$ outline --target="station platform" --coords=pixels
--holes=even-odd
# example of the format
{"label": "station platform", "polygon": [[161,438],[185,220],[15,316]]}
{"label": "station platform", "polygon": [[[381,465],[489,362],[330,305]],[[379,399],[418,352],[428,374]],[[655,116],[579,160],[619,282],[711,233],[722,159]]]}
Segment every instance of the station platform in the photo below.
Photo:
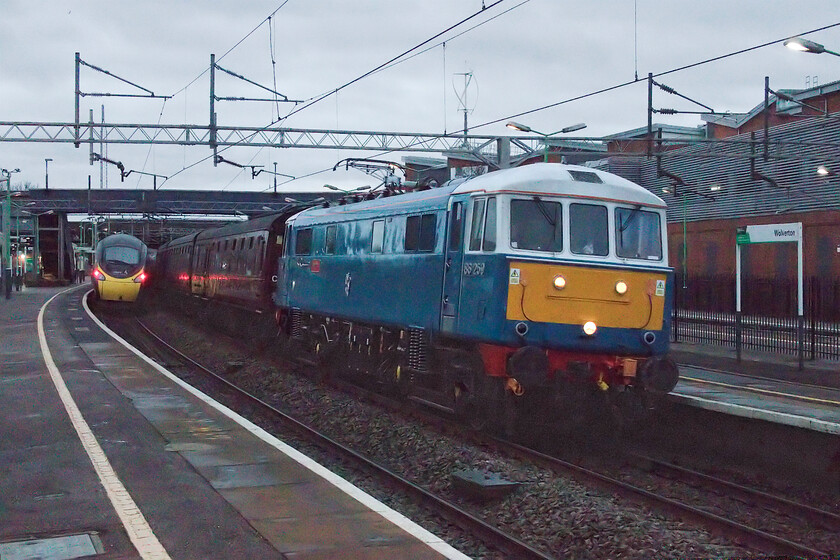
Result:
{"label": "station platform", "polygon": [[178,379],[152,361],[142,358],[104,331],[85,310],[81,300],[88,285],[65,288],[28,288],[0,302],[0,465],[0,556],[2,560],[92,558],[194,559],[229,558],[317,560],[331,558],[374,559],[462,559],[467,557],[362,491]]}
{"label": "station platform", "polygon": [[668,398],[693,406],[737,416],[758,419],[830,434],[840,434],[840,363],[827,361],[806,361],[800,371],[797,358],[773,355],[767,353],[743,352],[739,362],[734,350],[716,346],[684,343],[672,344],[672,355],[680,366],[680,380]]}

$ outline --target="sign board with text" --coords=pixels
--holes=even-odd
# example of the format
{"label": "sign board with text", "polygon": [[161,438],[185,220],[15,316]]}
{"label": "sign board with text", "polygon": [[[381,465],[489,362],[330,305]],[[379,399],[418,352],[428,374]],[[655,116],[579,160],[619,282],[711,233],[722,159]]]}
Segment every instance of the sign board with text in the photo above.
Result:
{"label": "sign board with text", "polygon": [[787,223],[785,224],[757,225],[738,227],[736,234],[736,243],[740,245],[760,243],[797,242],[802,240],[802,223]]}

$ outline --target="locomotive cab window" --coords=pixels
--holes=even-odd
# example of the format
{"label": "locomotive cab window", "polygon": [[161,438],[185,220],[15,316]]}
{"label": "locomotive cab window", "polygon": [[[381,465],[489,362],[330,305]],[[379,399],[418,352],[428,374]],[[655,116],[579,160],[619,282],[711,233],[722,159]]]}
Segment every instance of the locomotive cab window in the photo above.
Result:
{"label": "locomotive cab window", "polygon": [[295,255],[307,255],[311,254],[312,244],[312,228],[304,228],[306,229],[301,229],[296,232],[295,249]]}
{"label": "locomotive cab window", "polygon": [[657,260],[662,260],[662,238],[660,220],[660,216],[657,212],[644,211],[637,207],[635,208],[616,208],[615,212],[616,252],[618,257],[634,259]]}
{"label": "locomotive cab window", "polygon": [[569,217],[570,221],[570,248],[573,253],[584,255],[606,256],[609,252],[609,242],[607,208],[600,205],[575,203],[570,205]]}
{"label": "locomotive cab window", "polygon": [[563,226],[562,207],[559,202],[546,201],[537,196],[530,200],[518,199],[511,200],[510,213],[510,246],[514,249],[554,252],[563,251]]}
{"label": "locomotive cab window", "polygon": [[496,197],[476,199],[473,202],[469,242],[469,251],[494,251],[496,247]]}
{"label": "locomotive cab window", "polygon": [[449,247],[449,251],[458,251],[461,246],[463,230],[463,223],[464,219],[463,212],[463,202],[455,202],[452,208],[450,220]]}

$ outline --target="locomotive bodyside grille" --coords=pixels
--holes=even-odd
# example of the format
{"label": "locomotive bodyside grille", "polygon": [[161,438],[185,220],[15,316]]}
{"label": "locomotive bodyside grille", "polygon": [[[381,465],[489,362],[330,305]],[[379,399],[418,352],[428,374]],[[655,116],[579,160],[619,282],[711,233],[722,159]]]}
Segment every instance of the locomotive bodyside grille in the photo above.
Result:
{"label": "locomotive bodyside grille", "polygon": [[425,334],[423,329],[409,329],[408,365],[412,369],[421,372],[427,372],[427,346],[425,338]]}
{"label": "locomotive bodyside grille", "polygon": [[298,308],[292,308],[290,315],[290,333],[292,338],[302,338],[302,311]]}

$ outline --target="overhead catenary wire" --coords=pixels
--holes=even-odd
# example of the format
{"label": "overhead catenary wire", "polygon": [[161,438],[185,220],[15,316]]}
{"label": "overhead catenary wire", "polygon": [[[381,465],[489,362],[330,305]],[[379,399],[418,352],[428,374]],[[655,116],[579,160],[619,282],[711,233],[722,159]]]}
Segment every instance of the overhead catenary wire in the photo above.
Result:
{"label": "overhead catenary wire", "polygon": [[[285,116],[274,121],[241,139],[235,144],[224,148],[218,151],[224,151],[253,137],[274,125],[303,110],[310,107],[349,86],[371,75],[391,63],[410,53],[476,17],[485,11],[490,9],[506,0],[496,0],[496,1],[467,17],[409,49],[356,78],[314,99],[308,100]],[[170,179],[191,168],[204,162],[213,157],[213,155],[209,155],[185,167],[169,176]],[[275,12],[281,8],[289,0],[285,1]]]}
{"label": "overhead catenary wire", "polygon": [[[672,74],[756,50],[780,43],[790,38],[806,35],[840,26],[840,21],[825,26],[784,37],[728,53],[709,58],[668,70],[652,74],[653,78]],[[638,76],[634,79],[570,98],[497,119],[473,126],[473,130],[528,115],[552,108],[612,91],[647,80]]]}
{"label": "overhead catenary wire", "polygon": [[[265,23],[270,21],[272,17],[291,0],[284,0],[281,4],[265,18],[258,23],[255,27],[244,36],[225,52],[221,55],[217,57],[216,61],[219,62],[223,59],[245,41]],[[173,97],[183,92],[207,73],[209,72],[210,68],[208,66],[194,78],[170,96]]]}
{"label": "overhead catenary wire", "polygon": [[334,94],[371,75],[427,44],[480,15],[486,10],[489,10],[505,1],[506,0],[496,0],[495,2],[468,16],[444,30],[401,53],[374,68],[336,88],[290,111],[287,115],[268,125],[266,128],[287,119],[291,116],[311,107]]}
{"label": "overhead catenary wire", "polygon": [[[840,21],[820,27],[762,43],[667,70],[652,74],[652,77],[661,77],[743,54],[780,43],[790,38],[814,33],[834,28],[840,26]],[[646,78],[630,80],[552,103],[472,126],[473,130],[481,128],[566,104],[620,89],[646,80]],[[415,50],[442,35],[444,31],[372,70],[334,90],[317,98],[313,101],[295,109],[284,117],[273,122],[248,135],[236,144],[245,141],[294,114],[317,103],[323,99],[385,67],[402,56]],[[213,157],[207,156],[182,169],[170,176],[171,178]],[[376,153],[378,157],[400,151],[401,147]],[[450,30],[464,23],[482,12],[478,12],[450,27]],[[443,136],[450,137],[455,134],[444,131]],[[491,8],[504,0],[498,0],[487,8]],[[299,176],[296,180],[306,178],[307,175]],[[226,146],[225,150],[234,146]]]}

